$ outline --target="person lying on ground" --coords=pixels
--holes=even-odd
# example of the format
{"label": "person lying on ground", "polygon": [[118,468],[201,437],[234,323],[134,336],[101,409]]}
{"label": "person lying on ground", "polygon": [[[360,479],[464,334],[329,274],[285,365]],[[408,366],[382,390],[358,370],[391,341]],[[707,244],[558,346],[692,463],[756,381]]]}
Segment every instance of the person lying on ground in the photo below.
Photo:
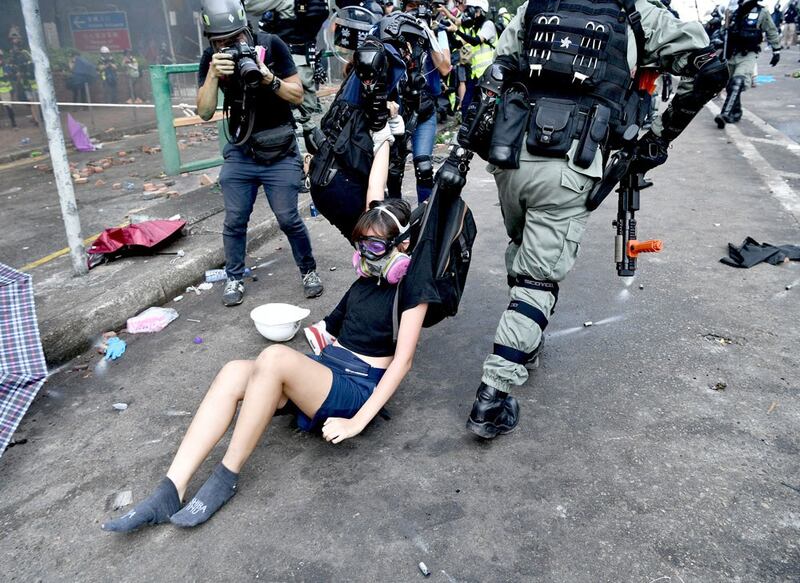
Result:
{"label": "person lying on ground", "polygon": [[[142,526],[170,522],[181,527],[193,527],[205,522],[236,493],[241,470],[274,416],[288,408],[296,408],[298,428],[307,431],[320,431],[327,442],[336,444],[359,434],[391,398],[411,367],[428,304],[412,289],[406,289],[396,277],[409,258],[403,252],[409,244],[402,238],[408,228],[411,211],[408,203],[400,199],[382,202],[375,201],[357,222],[352,237],[358,251],[354,263],[359,276],[331,314],[325,320],[327,329],[339,338],[318,356],[306,355],[280,344],[270,345],[254,360],[230,361],[218,373],[195,415],[171,465],[154,492],[121,517],[102,523],[101,529],[114,532],[130,532]],[[237,406],[239,410],[230,443],[221,461],[197,493],[184,506],[185,494],[189,481],[227,430],[237,413]],[[400,317],[395,341],[394,304],[397,297]]]}

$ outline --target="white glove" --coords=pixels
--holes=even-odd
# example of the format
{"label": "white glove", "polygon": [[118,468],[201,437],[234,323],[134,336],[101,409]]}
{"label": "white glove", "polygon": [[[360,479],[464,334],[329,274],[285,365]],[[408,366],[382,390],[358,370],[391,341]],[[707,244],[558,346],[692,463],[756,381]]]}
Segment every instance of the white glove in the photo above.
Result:
{"label": "white glove", "polygon": [[390,145],[394,143],[394,137],[391,131],[388,122],[383,128],[375,132],[372,132],[373,146],[373,153],[375,154],[379,150],[383,143],[388,141]]}
{"label": "white glove", "polygon": [[392,136],[403,136],[405,133],[405,125],[402,116],[398,115],[388,118],[388,123]]}

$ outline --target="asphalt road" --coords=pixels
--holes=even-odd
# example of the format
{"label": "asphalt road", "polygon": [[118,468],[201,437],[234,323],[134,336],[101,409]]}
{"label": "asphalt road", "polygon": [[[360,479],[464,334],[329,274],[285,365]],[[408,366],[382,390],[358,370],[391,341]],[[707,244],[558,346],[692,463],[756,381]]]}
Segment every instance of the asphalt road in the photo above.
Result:
{"label": "asphalt road", "polygon": [[[158,335],[128,336],[128,353],[105,368],[89,353],[49,379],[16,437],[27,441],[8,450],[0,462],[0,573],[9,581],[263,580],[268,581],[422,581],[417,563],[424,560],[434,581],[655,582],[795,582],[800,580],[800,417],[798,368],[800,264],[736,270],[719,263],[729,242],[739,243],[747,236],[774,243],[800,242],[798,189],[791,174],[798,158],[788,139],[749,119],[730,131],[718,131],[706,110],[671,150],[669,163],[651,174],[657,185],[643,193],[640,233],[666,241],[662,254],[643,258],[634,281],[618,279],[613,268],[612,202],[592,216],[576,267],[563,286],[557,311],[549,327],[542,365],[517,393],[523,411],[518,431],[491,442],[479,441],[463,428],[499,315],[507,303],[502,254],[506,242],[491,177],[476,163],[464,195],[475,211],[479,232],[474,262],[459,316],[424,332],[413,369],[390,404],[391,421],[377,420],[363,435],[337,446],[292,430],[288,418],[277,419],[241,475],[239,494],[204,527],[184,532],[168,525],[118,537],[99,530],[117,492],[130,490],[138,500],[158,482],[214,373],[229,359],[255,357],[267,343],[254,330],[247,313],[262,302],[287,301],[310,307],[313,322],[333,307],[353,277],[344,240],[323,220],[308,221],[327,292],[318,300],[301,300],[299,280],[284,239],[269,242],[251,257],[252,264],[268,262],[240,308],[222,308],[218,289],[174,303],[182,317]],[[800,80],[776,76],[776,81],[746,93],[744,105],[760,118],[773,110],[773,91],[797,92]],[[220,446],[201,469],[190,490],[197,487],[223,454]],[[111,408],[116,401],[130,404],[121,414]],[[299,336],[288,345],[305,350]]]}

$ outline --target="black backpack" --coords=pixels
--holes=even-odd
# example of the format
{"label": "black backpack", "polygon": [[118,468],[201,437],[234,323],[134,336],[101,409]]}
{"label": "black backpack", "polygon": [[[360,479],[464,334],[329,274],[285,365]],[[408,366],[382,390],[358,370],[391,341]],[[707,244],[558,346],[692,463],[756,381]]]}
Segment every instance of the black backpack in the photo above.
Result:
{"label": "black backpack", "polygon": [[412,215],[411,262],[407,273],[396,294],[393,317],[395,341],[399,327],[399,294],[428,303],[428,309],[423,323],[423,327],[431,327],[448,317],[456,315],[464,289],[472,258],[472,248],[477,234],[477,230],[472,211],[460,196],[455,198],[442,196],[436,187],[427,203],[419,206]]}

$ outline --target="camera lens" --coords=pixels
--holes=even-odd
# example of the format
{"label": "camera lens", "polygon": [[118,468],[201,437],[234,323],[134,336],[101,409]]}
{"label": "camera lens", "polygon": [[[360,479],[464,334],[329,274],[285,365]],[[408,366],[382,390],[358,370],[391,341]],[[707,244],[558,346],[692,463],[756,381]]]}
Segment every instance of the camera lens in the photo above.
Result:
{"label": "camera lens", "polygon": [[251,88],[255,88],[259,86],[263,78],[260,69],[254,60],[248,57],[241,57],[238,62],[238,72],[244,84]]}

